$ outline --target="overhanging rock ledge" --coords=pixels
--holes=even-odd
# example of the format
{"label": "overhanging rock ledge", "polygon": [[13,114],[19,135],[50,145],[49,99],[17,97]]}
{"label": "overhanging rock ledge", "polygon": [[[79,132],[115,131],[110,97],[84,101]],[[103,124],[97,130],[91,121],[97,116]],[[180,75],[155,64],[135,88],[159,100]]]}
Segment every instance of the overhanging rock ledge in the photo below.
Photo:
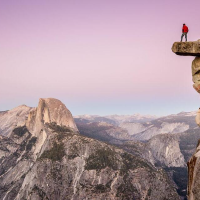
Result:
{"label": "overhanging rock ledge", "polygon": [[184,42],[175,42],[172,47],[172,50],[175,54],[183,56],[200,56],[200,40],[196,40],[198,41]]}

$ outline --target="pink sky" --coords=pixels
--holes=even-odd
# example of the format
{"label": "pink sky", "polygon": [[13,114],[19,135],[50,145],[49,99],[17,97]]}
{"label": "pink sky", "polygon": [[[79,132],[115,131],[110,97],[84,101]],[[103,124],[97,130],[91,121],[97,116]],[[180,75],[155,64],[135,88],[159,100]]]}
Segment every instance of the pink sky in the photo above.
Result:
{"label": "pink sky", "polygon": [[0,5],[0,65],[1,69],[0,86],[0,110],[10,109],[21,104],[36,106],[40,97],[54,97],[63,101],[73,114],[131,114],[135,113],[163,115],[183,111],[189,111],[198,109],[200,102],[199,96],[192,87],[191,64],[193,57],[179,57],[171,52],[171,47],[174,41],[180,41],[182,23],[186,23],[190,30],[188,37],[191,41],[200,39],[199,13],[200,1],[186,1],[178,0],[174,1],[124,0],[103,0],[99,1],[89,0],[80,1],[72,0],[49,1],[37,0],[32,1],[20,0],[1,0]]}

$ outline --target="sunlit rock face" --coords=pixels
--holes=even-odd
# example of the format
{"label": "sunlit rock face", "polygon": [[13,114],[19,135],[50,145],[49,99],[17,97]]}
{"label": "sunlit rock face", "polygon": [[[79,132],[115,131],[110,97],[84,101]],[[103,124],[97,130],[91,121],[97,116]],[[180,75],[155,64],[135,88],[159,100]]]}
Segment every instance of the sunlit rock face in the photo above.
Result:
{"label": "sunlit rock face", "polygon": [[196,41],[190,42],[175,42],[172,47],[172,51],[178,55],[187,56],[200,56],[200,40]]}
{"label": "sunlit rock face", "polygon": [[62,102],[56,99],[51,98],[43,99],[41,98],[39,101],[38,107],[31,111],[28,117],[28,119],[26,123],[26,125],[31,132],[37,134],[42,128],[45,123],[56,123],[57,125],[64,126],[72,128],[76,131],[78,131],[78,130],[75,123],[71,113]]}
{"label": "sunlit rock face", "polygon": [[37,147],[39,147],[35,150],[35,154],[39,153],[40,150],[45,142],[47,138],[48,133],[45,128],[45,125],[53,123],[59,126],[64,127],[68,127],[72,129],[74,130],[72,131],[78,131],[78,130],[75,123],[71,113],[61,101],[53,98],[41,98],[38,103],[38,107],[31,111],[26,122],[26,126],[33,136],[37,137],[38,139],[38,143]]}
{"label": "sunlit rock face", "polygon": [[18,126],[24,126],[27,118],[31,110],[33,110],[33,108],[31,108],[25,105],[22,105],[8,111],[0,112],[0,135],[9,136],[14,128]]}
{"label": "sunlit rock face", "polygon": [[197,114],[195,120],[197,125],[200,126],[200,107],[199,110],[198,109]]}
{"label": "sunlit rock face", "polygon": [[162,134],[164,135],[159,135],[150,139],[146,144],[152,155],[154,159],[154,163],[156,164],[156,163],[164,166],[171,167],[186,167],[184,157],[180,150],[178,138],[176,135]]}
{"label": "sunlit rock face", "polygon": [[183,155],[180,149],[179,142],[179,138],[177,135],[165,134],[161,134],[155,136],[146,142],[142,143],[134,141],[129,141],[120,146],[124,149],[134,154],[135,155],[139,155],[150,162],[152,165],[160,167],[168,168],[173,167],[186,167],[186,163]]}
{"label": "sunlit rock face", "polygon": [[140,132],[141,133],[134,134],[133,137],[134,138],[138,140],[145,141],[143,140],[148,140],[155,136],[159,134],[171,133],[172,134],[181,133],[187,131],[189,129],[189,125],[184,123],[170,123],[164,122],[157,126],[152,124],[148,126],[147,125],[145,130]]}

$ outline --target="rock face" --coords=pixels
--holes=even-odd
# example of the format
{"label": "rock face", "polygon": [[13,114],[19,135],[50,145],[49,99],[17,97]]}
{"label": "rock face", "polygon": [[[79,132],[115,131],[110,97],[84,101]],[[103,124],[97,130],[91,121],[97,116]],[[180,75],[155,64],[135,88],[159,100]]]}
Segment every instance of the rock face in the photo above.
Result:
{"label": "rock face", "polygon": [[197,125],[200,126],[200,107],[199,110],[198,109],[197,114],[195,120]]}
{"label": "rock face", "polygon": [[41,99],[37,108],[31,112],[26,122],[26,126],[20,126],[15,128],[12,132],[9,138],[4,136],[0,136],[0,199],[9,200],[15,199],[18,200],[24,199],[31,200],[47,199],[51,200],[58,199],[70,199],[74,200],[79,199],[105,199],[109,200],[134,199],[139,200],[143,199],[156,200],[161,200],[165,199],[174,200],[179,198],[172,183],[163,170],[159,170],[140,157],[132,155],[123,150],[104,143],[91,138],[88,138],[79,134],[70,112],[66,108],[60,101],[53,99]]}
{"label": "rock face", "polygon": [[134,135],[133,134],[133,138],[137,139],[138,140],[145,141],[143,140],[148,140],[155,136],[159,134],[171,133],[172,134],[181,133],[187,131],[189,129],[189,125],[188,125],[184,123],[170,123],[164,122],[159,125],[160,126],[154,126],[156,125],[152,124],[143,131]]}
{"label": "rock face", "polygon": [[200,172],[200,142],[199,140],[196,151],[189,161],[188,164],[188,197],[189,200],[199,200],[200,198],[200,178],[199,180]]}
{"label": "rock face", "polygon": [[60,126],[64,126],[72,128],[76,131],[78,131],[78,130],[75,123],[71,113],[61,101],[52,98],[44,99],[41,98],[39,101],[38,107],[29,113],[28,119],[26,123],[27,128],[33,133],[39,133],[45,123],[55,123]]}
{"label": "rock face", "polygon": [[154,137],[149,140],[147,144],[146,144],[152,155],[151,157],[155,158],[154,159],[154,164],[161,165],[169,167],[184,167],[186,166],[185,162],[184,157],[180,150],[178,138],[176,135],[162,134],[164,135],[159,135]]}
{"label": "rock face", "polygon": [[193,42],[175,42],[172,47],[172,51],[178,55],[187,56],[196,56],[192,63],[192,77],[193,83],[194,81],[193,87],[199,94],[200,92],[200,40]]}
{"label": "rock face", "polygon": [[0,112],[0,135],[9,136],[12,132],[13,129],[18,126],[24,126],[25,124],[25,122],[31,110],[33,110],[34,109],[24,105],[21,105],[11,110],[3,112]]}
{"label": "rock face", "polygon": [[[173,44],[172,51],[178,55],[191,56],[198,56],[193,60],[192,65],[192,79],[194,83],[193,86],[195,90],[199,93],[200,93],[200,40],[196,41],[198,42],[186,42],[184,43],[180,42],[176,42]],[[188,196],[189,200],[199,200],[200,198],[200,183],[199,179],[200,173],[200,144],[199,146],[200,142],[199,140],[196,151],[189,161],[188,164]],[[200,127],[200,110],[198,110],[196,118],[196,122]]]}
{"label": "rock face", "polygon": [[200,92],[200,57],[197,57],[193,60],[192,65],[192,77],[193,83],[194,81],[193,87],[199,94]]}
{"label": "rock face", "polygon": [[172,47],[172,51],[178,55],[189,56],[200,56],[200,40],[192,42],[175,42]]}
{"label": "rock face", "polygon": [[[50,156],[45,152],[52,152],[55,148],[55,144],[51,144],[51,148],[49,150],[45,151],[27,174],[23,182],[22,186],[16,199],[26,199],[38,198],[41,193],[47,198],[52,199],[79,199],[141,199],[145,198],[154,199],[174,199],[178,198],[174,191],[170,189],[162,171],[157,172],[150,166],[146,165],[144,161],[128,154],[121,150],[113,148],[103,143],[77,135],[70,135],[66,134],[56,145],[63,145],[63,156],[59,160]],[[165,189],[164,195],[162,194]]]}
{"label": "rock face", "polygon": [[145,143],[141,143],[137,142],[129,141],[120,146],[123,146],[121,147],[132,153],[135,155],[139,155],[150,162],[152,165],[162,167],[186,167],[186,163],[183,155],[180,150],[179,143],[179,137],[175,135],[167,134],[161,134],[155,136]]}

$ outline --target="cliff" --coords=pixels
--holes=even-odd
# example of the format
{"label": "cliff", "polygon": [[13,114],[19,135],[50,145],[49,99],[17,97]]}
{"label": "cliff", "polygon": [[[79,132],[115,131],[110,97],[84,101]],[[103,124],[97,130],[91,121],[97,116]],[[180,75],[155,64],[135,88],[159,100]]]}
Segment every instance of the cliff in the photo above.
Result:
{"label": "cliff", "polygon": [[191,200],[199,200],[200,198],[200,181],[199,177],[200,173],[200,142],[199,140],[196,151],[191,158],[188,163],[188,199]]}
{"label": "cliff", "polygon": [[187,56],[196,56],[192,63],[192,77],[193,83],[194,81],[193,87],[199,94],[200,92],[200,40],[192,42],[175,42],[172,47],[172,51],[178,55]]}
{"label": "cliff", "polygon": [[[200,40],[199,40],[195,42],[175,42],[172,47],[172,51],[178,55],[189,56],[196,56],[192,63],[192,77],[193,83],[194,81],[193,87],[199,94],[200,92]],[[200,171],[200,164],[199,160],[200,154],[199,149],[200,151],[200,141],[197,146],[196,151],[191,158],[188,163],[188,199],[191,200],[199,200],[200,198],[200,183],[199,179]],[[196,122],[200,127],[200,108],[197,114],[196,118]]]}
{"label": "cliff", "polygon": [[178,55],[187,56],[200,56],[200,40],[196,41],[190,42],[175,42],[172,47],[172,51]]}
{"label": "cliff", "polygon": [[21,105],[11,110],[3,112],[0,112],[0,135],[9,136],[12,132],[13,129],[18,126],[24,126],[27,118],[30,112],[33,108],[31,108],[25,105]]}
{"label": "cliff", "polygon": [[152,155],[150,156],[154,158],[154,164],[159,165],[170,167],[184,167],[186,166],[184,158],[180,150],[178,138],[176,135],[165,134],[161,134],[152,138],[147,142],[146,147],[148,148]]}
{"label": "cliff", "polygon": [[29,130],[33,133],[37,135],[46,123],[55,123],[60,126],[64,126],[69,127],[75,130],[75,131],[79,131],[78,130],[75,123],[71,113],[61,101],[52,98],[44,99],[41,98],[39,101],[38,107],[31,111],[26,122],[26,125]]}

